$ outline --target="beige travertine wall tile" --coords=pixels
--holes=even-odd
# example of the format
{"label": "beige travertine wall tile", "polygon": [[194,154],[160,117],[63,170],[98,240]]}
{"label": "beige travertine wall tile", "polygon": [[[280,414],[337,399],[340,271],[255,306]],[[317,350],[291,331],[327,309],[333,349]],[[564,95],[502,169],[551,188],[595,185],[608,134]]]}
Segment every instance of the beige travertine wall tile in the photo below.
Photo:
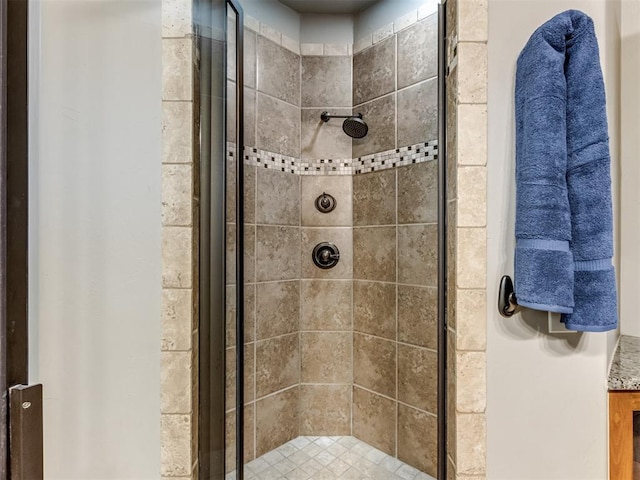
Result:
{"label": "beige travertine wall tile", "polygon": [[457,303],[456,314],[458,327],[457,332],[457,350],[473,350],[480,351],[486,349],[486,332],[487,328],[486,321],[486,292],[483,290],[459,290],[457,293]]}
{"label": "beige travertine wall tile", "polygon": [[447,203],[447,290],[447,306],[448,326],[455,330],[457,321],[456,312],[456,287],[457,283],[456,280],[457,260],[456,256],[457,240],[457,201],[454,200]]}
{"label": "beige travertine wall tile", "polygon": [[353,316],[353,327],[356,332],[369,334],[385,338],[392,340],[396,340],[396,285],[391,283],[372,282],[356,280],[353,283],[353,303],[354,307]]}
{"label": "beige travertine wall tile", "polygon": [[162,73],[163,83],[162,88],[163,92],[162,97],[163,100],[193,100],[193,72],[193,49],[192,51],[193,40],[189,38],[183,39],[164,39],[162,42]]}
{"label": "beige travertine wall tile", "polygon": [[257,36],[257,68],[258,90],[291,104],[300,106],[300,56],[278,44],[261,36]]}
{"label": "beige travertine wall tile", "polygon": [[302,57],[302,69],[301,73],[302,79],[302,106],[323,108],[332,107],[352,107],[352,83],[351,78],[352,60],[345,52],[345,56],[308,56]]}
{"label": "beige travertine wall tile", "polygon": [[396,173],[395,169],[390,169],[370,173],[363,175],[357,175],[353,177],[353,226],[388,225],[396,223]]}
{"label": "beige travertine wall tile", "polygon": [[[256,219],[255,215],[256,211],[256,194],[257,172],[257,167],[253,167],[245,165],[244,170],[245,181],[244,184],[244,224],[250,224],[255,223]],[[235,218],[235,213],[228,218]]]}
{"label": "beige travertine wall tile", "polygon": [[[228,473],[235,470],[236,440],[236,411],[233,410],[225,414],[225,472]],[[255,458],[254,439],[255,404],[252,403],[244,407],[244,461],[249,462]]]}
{"label": "beige travertine wall tile", "polygon": [[449,0],[446,4],[446,37],[449,38],[457,33],[458,25],[458,13],[457,6],[458,0]]}
{"label": "beige travertine wall tile", "polygon": [[398,72],[397,87],[402,88],[437,75],[437,48],[433,48],[437,43],[438,28],[437,17],[434,15],[399,33],[398,36]]}
{"label": "beige travertine wall tile", "polygon": [[[320,118],[326,108],[303,108],[301,112],[301,161],[306,162],[311,160],[316,161],[320,159],[331,160],[337,164],[352,157],[352,139],[344,133],[341,122],[336,120],[325,122]],[[340,225],[330,221],[335,216],[336,210],[327,214],[319,212],[314,208],[303,208],[303,212],[315,213],[324,221],[319,225]],[[303,176],[302,179],[313,179],[324,178],[326,183],[331,185],[332,181],[351,180],[351,176],[342,175],[321,177],[314,175],[310,176]],[[352,108],[331,108],[331,115],[352,115]],[[327,187],[328,192],[336,197],[332,187]],[[348,216],[348,222],[342,222],[346,225],[351,225],[351,216]],[[348,205],[344,202],[337,204],[343,208]],[[351,197],[348,202],[350,215]],[[316,197],[323,192],[321,191]]]}
{"label": "beige travertine wall tile", "polygon": [[354,54],[353,59],[353,104],[356,105],[384,95],[393,91],[395,87],[396,65],[396,38],[392,37],[377,44],[372,48]]}
{"label": "beige travertine wall tile", "polygon": [[457,177],[456,173],[457,165],[458,134],[457,129],[458,125],[457,114],[458,99],[456,94],[457,88],[458,68],[455,68],[449,75],[446,80],[447,100],[446,137],[447,173],[446,171],[447,181],[446,191],[448,200],[455,200],[457,196]]}
{"label": "beige travertine wall tile", "polygon": [[353,435],[358,438],[390,455],[395,455],[396,439],[396,403],[392,400],[365,390],[354,386],[353,391]]}
{"label": "beige travertine wall tile", "polygon": [[456,275],[458,288],[477,288],[482,289],[486,288],[486,229],[482,228],[457,228],[457,235],[458,240],[457,251],[457,270]]}
{"label": "beige travertine wall tile", "polygon": [[161,415],[161,475],[170,476],[189,476],[191,472],[192,461],[191,454],[191,420],[190,415]]}
{"label": "beige travertine wall tile", "polygon": [[464,42],[458,44],[458,98],[460,103],[487,103],[487,49],[485,43],[478,43]]}
{"label": "beige travertine wall tile", "polygon": [[354,55],[358,53],[371,46],[372,46],[373,43],[371,34],[368,35],[357,40],[356,41],[353,46],[353,51]]}
{"label": "beige travertine wall tile", "polygon": [[191,350],[192,301],[191,290],[167,289],[163,289],[162,294],[162,303],[161,312],[162,318],[161,337],[161,350]]}
{"label": "beige travertine wall tile", "polygon": [[392,36],[394,32],[393,23],[389,23],[374,31],[372,34],[373,43],[374,45]]}
{"label": "beige travertine wall tile", "polygon": [[193,116],[193,74],[192,3],[186,0],[162,1],[162,92],[162,207],[161,211],[162,231],[162,317],[160,398],[161,420],[161,476],[191,478],[197,475],[197,449],[194,441],[197,437],[197,419],[194,413],[197,409],[197,352],[192,348],[198,343],[193,314],[193,284],[194,239],[197,234],[193,227],[193,210],[194,184],[192,164],[194,151]]}
{"label": "beige travertine wall tile", "polygon": [[457,408],[458,412],[473,413],[481,413],[485,411],[486,405],[486,357],[484,352],[458,352],[457,354],[455,374],[456,378]]}
{"label": "beige travertine wall tile", "polygon": [[457,159],[459,165],[486,165],[487,155],[487,108],[486,104],[462,104],[458,106],[457,119],[457,134],[458,138]]}
{"label": "beige travertine wall tile", "polygon": [[285,280],[299,279],[300,275],[300,258],[298,252],[300,241],[300,229],[296,227],[266,226],[256,226],[256,275],[257,281]]}
{"label": "beige travertine wall tile", "polygon": [[[236,347],[226,349],[225,354],[226,373],[225,378],[226,385],[225,392],[225,410],[230,410],[235,408],[236,400],[236,375],[237,371],[236,362]],[[244,346],[244,403],[245,405],[253,401],[255,397],[254,387],[255,369],[255,344],[251,343]]]}
{"label": "beige travertine wall tile", "polygon": [[174,414],[178,413],[183,414],[187,414],[191,412],[191,377],[191,352],[161,352],[161,395],[160,404],[162,413]]}
{"label": "beige travertine wall tile", "polygon": [[324,44],[324,48],[323,55],[328,56],[341,56],[350,55],[350,50],[351,44],[332,44],[326,43],[328,44]]}
{"label": "beige travertine wall tile", "polygon": [[396,343],[376,337],[354,333],[353,373],[353,377],[354,384],[364,387],[392,398],[395,398],[396,388]]}
{"label": "beige travertine wall tile", "polygon": [[[255,336],[255,284],[245,284],[244,289],[245,302],[244,311],[244,343],[254,342]],[[226,288],[226,342],[227,348],[236,344],[236,317],[236,285],[228,285]]]}
{"label": "beige travertine wall tile", "polygon": [[[256,226],[244,224],[244,279],[245,283],[253,283],[256,279]],[[232,284],[236,283],[235,263],[236,247],[236,224],[232,224],[228,223],[226,234],[226,284]],[[263,259],[267,263],[271,258]],[[294,233],[299,229],[293,227]],[[268,229],[273,227],[258,227]],[[258,237],[258,243],[263,238]],[[295,242],[295,238],[288,240]],[[267,234],[266,238],[271,238]],[[274,252],[276,254],[283,252]],[[264,280],[260,277],[259,280]]]}
{"label": "beige travertine wall tile", "polygon": [[[300,252],[301,258],[301,278],[312,279],[351,279],[353,270],[353,236],[351,228],[334,227],[320,228],[308,228],[302,227],[301,232]],[[338,264],[330,269],[320,269],[314,263],[312,257],[312,253],[315,246],[322,242],[329,242],[334,244],[338,249],[340,253],[340,258]],[[295,254],[292,249],[291,254]]]}
{"label": "beige travertine wall tile", "polygon": [[304,56],[322,56],[324,51],[324,44],[320,43],[301,43],[301,54]]}
{"label": "beige travertine wall tile", "polygon": [[282,46],[287,49],[296,54],[300,55],[300,46],[299,42],[283,34],[282,33],[281,44]]}
{"label": "beige travertine wall tile", "polygon": [[244,31],[244,73],[244,86],[256,89],[256,71],[257,67],[256,40],[256,33],[246,29]]}
{"label": "beige travertine wall tile", "polygon": [[310,330],[352,330],[352,288],[353,282],[349,280],[301,280],[301,306],[300,327],[301,331]]}
{"label": "beige travertine wall tile", "polygon": [[448,456],[447,461],[447,480],[456,480],[456,468],[454,464],[451,459]]}
{"label": "beige travertine wall tile", "polygon": [[191,163],[193,160],[193,115],[191,102],[162,102],[162,159],[163,163]]}
{"label": "beige travertine wall tile", "polygon": [[398,307],[397,316],[399,341],[433,349],[437,349],[437,287],[419,287],[404,285],[398,285],[397,297]]}
{"label": "beige travertine wall tile", "polygon": [[298,411],[299,399],[299,387],[295,387],[290,389],[262,399],[256,402],[256,458],[296,437],[299,435],[299,415]]}
{"label": "beige travertine wall tile", "polygon": [[456,352],[455,348],[456,338],[456,332],[450,329],[447,332],[447,370],[449,373],[446,380],[447,384],[447,453],[455,463],[457,456],[456,445],[457,447],[456,437],[457,433],[456,416],[456,407],[457,399],[455,371],[456,373]]}
{"label": "beige travertine wall tile", "polygon": [[458,414],[456,419],[457,425],[456,431],[457,441],[457,461],[456,465],[458,474],[477,475],[484,475],[486,468],[486,418],[484,414]]}
{"label": "beige travertine wall tile", "polygon": [[257,95],[255,90],[251,88],[245,87],[244,92],[244,145],[257,145],[256,137],[257,133],[256,114],[257,116]]}
{"label": "beige travertine wall tile", "polygon": [[402,225],[397,228],[398,242],[398,270],[397,274],[399,283],[428,286],[437,286],[437,225]]}
{"label": "beige travertine wall tile", "polygon": [[300,107],[259,92],[257,96],[256,109],[257,126],[256,131],[256,147],[272,152],[296,157],[300,156],[300,128],[301,122]]}
{"label": "beige travertine wall tile", "polygon": [[486,167],[466,167],[460,166],[458,169],[458,211],[457,215],[459,227],[480,227],[486,225],[487,193],[486,188],[487,182]]}
{"label": "beige travertine wall tile", "polygon": [[260,224],[281,225],[300,226],[300,176],[271,169],[262,169],[257,170],[256,211],[256,222]]}
{"label": "beige travertine wall tile", "polygon": [[[255,224],[256,194],[256,174],[257,167],[244,165],[244,224]],[[230,223],[236,223],[236,171],[237,165],[235,156],[227,159],[226,173],[227,175],[226,181],[227,185],[226,192],[226,221]],[[248,146],[252,144],[247,142]]]}
{"label": "beige travertine wall tile", "polygon": [[398,437],[397,454],[399,459],[418,469],[423,472],[436,478],[437,474],[437,420],[436,416],[400,404],[398,407]]}
{"label": "beige travertine wall tile", "polygon": [[166,1],[162,1],[162,36],[166,38],[169,37],[183,37],[192,34],[192,2],[189,0],[176,0]]}
{"label": "beige travertine wall tile", "polygon": [[260,21],[257,19],[249,15],[245,14],[244,19],[245,27],[254,31],[255,32],[260,32]]}
{"label": "beige travertine wall tile", "polygon": [[487,0],[458,0],[458,35],[459,41],[468,42],[483,42],[488,40],[488,4]]}
{"label": "beige travertine wall tile", "polygon": [[360,139],[353,139],[352,148],[352,153],[353,157],[359,157],[396,148],[396,118],[395,114],[396,106],[396,94],[393,93],[354,107],[353,114],[356,115],[361,113],[365,122],[368,124],[370,132],[376,132],[376,135],[370,134]]}
{"label": "beige travertine wall tile", "polygon": [[281,33],[270,26],[260,22],[260,35],[268,39],[277,44],[280,44],[282,35]]}
{"label": "beige travertine wall tile", "polygon": [[162,227],[163,236],[162,257],[162,285],[166,288],[190,288],[192,285],[192,229],[189,227]]}
{"label": "beige travertine wall tile", "polygon": [[302,383],[352,383],[352,357],[353,341],[351,332],[302,332],[300,336],[301,364],[300,378]]}
{"label": "beige travertine wall tile", "polygon": [[398,400],[422,410],[437,414],[437,380],[438,375],[437,364],[437,353],[420,347],[398,344]]}
{"label": "beige travertine wall tile", "polygon": [[264,396],[291,386],[299,382],[300,375],[299,350],[299,339],[298,333],[257,342],[256,346],[256,395],[258,399]]}
{"label": "beige travertine wall tile", "polygon": [[438,86],[437,77],[426,81],[398,91],[397,96],[397,147],[412,145],[438,138]]}
{"label": "beige travertine wall tile", "polygon": [[[352,226],[352,188],[353,176],[316,176],[310,175],[301,177],[301,197],[300,202],[302,226]],[[322,213],[315,208],[315,204],[316,198],[326,192],[335,198],[336,202],[336,206],[334,210],[328,213]]]}
{"label": "beige travertine wall tile", "polygon": [[187,226],[192,224],[192,212],[193,186],[192,169],[191,165],[186,164],[184,165],[162,165],[162,219],[163,225],[178,226]]}
{"label": "beige travertine wall tile", "polygon": [[397,168],[398,196],[398,224],[417,223],[437,223],[437,196],[438,192],[437,179],[438,162],[432,161],[418,164]]}
{"label": "beige travertine wall tile", "polygon": [[353,279],[371,280],[392,282],[396,282],[396,226],[390,227],[362,227],[353,229],[353,248],[354,252],[353,267]]}
{"label": "beige travertine wall tile", "polygon": [[256,285],[256,338],[260,340],[296,332],[299,330],[300,303],[300,283],[297,279],[293,281],[265,283]]}
{"label": "beige travertine wall tile", "polygon": [[351,407],[352,385],[300,385],[300,435],[314,436],[329,435],[327,436],[351,435]]}

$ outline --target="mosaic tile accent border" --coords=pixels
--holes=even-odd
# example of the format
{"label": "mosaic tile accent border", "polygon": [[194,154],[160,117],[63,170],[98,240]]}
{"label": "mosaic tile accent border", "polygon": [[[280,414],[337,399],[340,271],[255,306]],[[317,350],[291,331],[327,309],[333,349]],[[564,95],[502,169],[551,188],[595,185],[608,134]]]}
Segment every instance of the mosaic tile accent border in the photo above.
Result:
{"label": "mosaic tile accent border", "polygon": [[[303,161],[298,158],[254,148],[246,145],[243,153],[245,164],[300,175],[354,175],[366,173],[430,161],[438,160],[438,143],[436,139],[431,141],[350,159],[320,159],[309,161]],[[237,156],[237,149],[235,143],[227,142],[227,156],[229,160]]]}

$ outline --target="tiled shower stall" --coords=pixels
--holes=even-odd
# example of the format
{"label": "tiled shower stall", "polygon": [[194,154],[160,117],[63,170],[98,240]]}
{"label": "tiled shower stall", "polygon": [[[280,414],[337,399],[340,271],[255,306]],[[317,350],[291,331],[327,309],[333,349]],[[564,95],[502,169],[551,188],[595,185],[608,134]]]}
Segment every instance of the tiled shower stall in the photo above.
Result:
{"label": "tiled shower stall", "polygon": [[[245,462],[257,458],[299,436],[353,436],[435,477],[437,450],[437,94],[437,15],[431,11],[382,37],[353,45],[297,44],[264,24],[248,22],[244,37],[244,151],[228,143],[229,188],[228,218],[233,218],[235,161],[245,162]],[[227,472],[234,469],[235,348],[227,349]],[[366,138],[352,139],[343,132],[340,120],[321,121],[322,111],[340,115],[362,114],[370,129]],[[318,242],[332,242],[341,250],[337,267],[325,271],[315,266],[310,253]],[[234,345],[234,273],[228,275],[228,345]],[[337,209],[327,214],[315,210],[315,198],[326,192],[336,198]],[[235,247],[234,224],[230,224],[227,250],[232,260]],[[238,86],[229,78],[228,89],[230,99]]]}
{"label": "tiled shower stall", "polygon": [[[446,108],[447,130],[448,250],[447,259],[449,268],[447,292],[448,298],[447,315],[449,323],[448,328],[447,390],[448,394],[447,414],[448,436],[447,440],[448,478],[465,480],[486,478],[486,423],[485,419],[486,397],[486,263],[487,105],[487,0],[445,0],[444,5],[447,17],[446,40],[447,89]],[[199,460],[197,456],[199,423],[197,417],[198,407],[199,372],[197,343],[199,335],[197,301],[198,281],[197,277],[198,251],[194,241],[198,235],[196,188],[199,181],[197,171],[198,163],[198,117],[196,39],[194,32],[193,0],[162,0],[163,85],[162,98],[163,113],[162,124],[162,230],[163,234],[162,259],[162,276],[163,298],[162,306],[161,425],[161,475],[163,479],[176,478],[198,478]],[[379,384],[374,388],[361,384],[367,380],[354,379],[343,381],[304,382],[301,369],[294,364],[293,382],[287,386],[288,379],[279,385],[277,381],[265,381],[271,372],[261,363],[256,364],[262,369],[260,375],[255,375],[257,347],[269,345],[269,338],[286,339],[304,335],[297,331],[320,332],[320,326],[345,334],[347,349],[353,352],[353,335],[378,339],[398,352],[398,346],[412,346],[398,337],[398,343],[379,333],[354,332],[354,303],[348,299],[353,295],[354,283],[365,279],[349,277],[346,273],[343,278],[327,280],[303,278],[301,274],[282,281],[284,288],[293,285],[293,300],[291,316],[278,313],[277,319],[287,316],[293,320],[292,334],[279,335],[273,331],[264,331],[265,338],[256,341],[255,314],[256,296],[252,294],[259,284],[268,285],[266,281],[252,282],[247,290],[246,331],[247,352],[246,371],[248,403],[245,409],[245,437],[250,440],[245,445],[246,460],[256,457],[256,432],[262,428],[263,435],[269,409],[280,416],[285,412],[283,405],[290,405],[290,413],[282,418],[289,421],[279,439],[301,434],[313,423],[302,421],[306,418],[327,418],[326,411],[344,411],[348,417],[331,415],[332,422],[322,421],[323,425],[347,425],[353,435],[364,435],[356,430],[357,420],[354,402],[358,404],[358,391],[377,401],[365,404],[370,412],[393,411],[394,405],[424,415],[426,410],[415,408],[403,399],[386,395]],[[299,102],[279,98],[276,91],[268,91],[268,86],[256,81],[256,45],[259,36],[271,39],[275,51],[278,44],[291,52],[290,57],[300,62],[314,58],[319,62],[340,61],[348,63],[348,69],[353,68],[353,53],[365,52],[368,47],[373,51],[374,35],[357,40],[350,50],[349,45],[299,44],[249,17],[244,17],[248,41],[245,46],[245,78],[248,83],[245,89],[245,100],[249,107],[245,113],[247,145],[254,147],[247,153],[255,155],[257,166],[258,148],[279,152],[287,139],[291,137],[294,145],[302,143],[302,148],[286,155],[296,171],[300,173],[306,167],[319,167],[327,176],[309,177],[302,175],[292,178],[293,182],[312,181],[325,182],[317,186],[319,192],[328,183],[339,200],[344,197],[339,191],[338,182],[346,182],[345,188],[353,189],[355,180],[361,177],[353,171],[355,157],[365,154],[357,150],[356,142],[341,134],[338,121],[332,121],[316,129],[302,130],[299,138],[290,130],[275,147],[259,143],[256,133],[256,94],[280,105],[295,115],[291,119],[273,115],[278,124],[290,120],[299,128],[304,122],[305,111],[316,105],[307,104],[301,94]],[[266,232],[270,228],[284,232],[292,230],[295,243],[301,230],[314,229],[306,222],[313,222],[336,232],[341,229],[352,233],[358,230],[365,231],[365,224],[353,225],[353,213],[346,212],[347,224],[335,220],[329,225],[321,225],[326,216],[315,213],[308,205],[309,200],[302,197],[300,203],[302,214],[315,215],[315,220],[299,220],[290,225],[260,224],[261,230]],[[325,410],[326,399],[317,397],[316,406],[301,396],[307,385],[317,392],[326,386],[330,389],[344,392],[344,408],[338,408],[336,400],[331,402],[332,410]],[[366,101],[354,97],[355,76],[342,77],[343,90],[351,94],[351,102],[340,105],[318,105],[317,112],[310,117],[327,108],[333,113],[349,112],[353,107],[353,99],[366,105]],[[255,278],[255,257],[255,228],[252,233],[250,225],[255,225],[255,218],[247,216],[248,278]],[[379,446],[385,444],[403,448],[394,444],[395,436],[392,429],[398,425],[398,416],[392,416],[388,420],[393,426],[378,429]],[[246,201],[248,205],[255,205],[256,179],[257,168],[247,168],[246,180],[248,185]],[[227,451],[230,457],[234,455],[232,415],[227,411]],[[411,305],[401,298],[399,284],[396,307],[398,333],[402,330],[403,313],[402,305]],[[377,156],[374,163],[382,165],[382,157],[394,157],[395,147],[403,145],[388,143],[386,154]],[[342,167],[338,165],[339,174],[334,176],[326,166],[329,159],[344,160]],[[252,386],[259,381],[262,388],[281,388],[256,399],[255,393],[264,391]],[[386,95],[399,105],[402,98],[401,92],[395,94],[396,84]],[[435,322],[432,309],[428,308],[421,313],[428,325]],[[345,247],[342,239],[336,239],[345,254],[344,260],[348,261],[347,250],[352,243],[347,239]],[[393,225],[404,225],[411,223],[397,213]],[[295,307],[295,283],[299,285],[302,301]],[[293,340],[293,357],[301,358],[300,345]],[[382,288],[393,283],[367,279],[373,285]],[[369,428],[368,433],[372,436],[363,439],[375,445],[375,429]],[[228,279],[228,298],[233,298],[234,284],[232,279]],[[227,345],[234,345],[234,332],[230,329],[227,333]],[[316,152],[307,149],[321,145],[333,150]],[[399,182],[402,169],[421,168],[417,165],[413,167],[401,167],[394,172]],[[316,288],[309,295],[311,285],[327,287],[327,293],[322,293]],[[347,211],[356,200],[352,197],[352,201],[338,204]],[[414,290],[429,295],[429,287],[416,286]],[[258,115],[264,117],[266,112],[257,101]],[[392,114],[394,121],[400,122],[402,111]],[[228,304],[229,318],[233,316],[234,304]],[[303,158],[327,160],[313,164]],[[396,189],[395,199],[398,208],[401,202],[397,196],[401,189]],[[235,373],[233,362],[229,361],[229,374]],[[419,138],[414,145],[432,140],[428,138]],[[429,348],[421,347],[414,351],[430,353]],[[366,120],[371,126],[375,120],[367,114]],[[333,294],[333,301],[329,303],[322,299]],[[380,378],[390,371],[394,374],[392,369],[381,370]],[[336,94],[335,82],[339,79],[333,78],[332,93]],[[375,172],[364,174],[362,178],[379,175]],[[284,156],[271,155],[281,163]],[[396,63],[387,65],[396,73]],[[228,377],[228,385],[234,385],[233,377]],[[276,125],[262,125],[262,128],[276,128]],[[393,382],[400,382],[397,370]],[[328,132],[333,132],[324,138],[330,141],[319,141]],[[393,51],[394,58],[399,58],[399,51]],[[351,172],[351,176],[339,175],[343,172]],[[296,261],[294,254],[286,262]],[[421,327],[419,331],[426,332],[430,329]],[[298,243],[291,252],[301,248]],[[353,365],[353,359],[347,364],[347,368]],[[386,94],[377,93],[383,100]],[[270,446],[261,446],[263,452]],[[382,232],[385,225],[377,226]],[[384,411],[383,405],[392,406]],[[375,38],[377,46],[381,38]],[[396,269],[400,263],[396,257]],[[300,412],[303,404],[306,411]],[[405,95],[412,89],[406,88]],[[317,127],[321,124],[316,117]],[[257,428],[255,418],[259,418]],[[399,37],[394,38],[397,45]]]}

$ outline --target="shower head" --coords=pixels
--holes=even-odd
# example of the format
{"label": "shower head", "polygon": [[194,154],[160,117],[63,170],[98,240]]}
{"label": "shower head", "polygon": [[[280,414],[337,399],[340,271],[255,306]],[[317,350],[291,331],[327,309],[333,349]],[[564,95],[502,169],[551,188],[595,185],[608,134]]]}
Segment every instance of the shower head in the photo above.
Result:
{"label": "shower head", "polygon": [[368,126],[361,117],[363,117],[361,113],[351,116],[330,115],[327,111],[321,113],[321,118],[324,122],[328,122],[332,118],[344,118],[343,127],[343,131],[349,136],[353,138],[362,138],[368,134]]}

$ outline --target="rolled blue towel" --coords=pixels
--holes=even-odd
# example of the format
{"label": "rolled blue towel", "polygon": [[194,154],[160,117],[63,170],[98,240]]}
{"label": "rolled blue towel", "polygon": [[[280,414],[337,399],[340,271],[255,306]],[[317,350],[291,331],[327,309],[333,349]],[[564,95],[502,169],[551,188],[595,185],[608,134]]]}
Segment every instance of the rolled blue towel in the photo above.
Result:
{"label": "rolled blue towel", "polygon": [[518,58],[516,78],[516,224],[515,289],[519,305],[539,310],[563,313],[562,319],[568,329],[582,331],[605,331],[617,328],[617,300],[614,268],[612,264],[613,246],[610,164],[604,85],[600,64],[598,46],[592,20],[581,11],[569,10],[554,17],[535,31]]}

